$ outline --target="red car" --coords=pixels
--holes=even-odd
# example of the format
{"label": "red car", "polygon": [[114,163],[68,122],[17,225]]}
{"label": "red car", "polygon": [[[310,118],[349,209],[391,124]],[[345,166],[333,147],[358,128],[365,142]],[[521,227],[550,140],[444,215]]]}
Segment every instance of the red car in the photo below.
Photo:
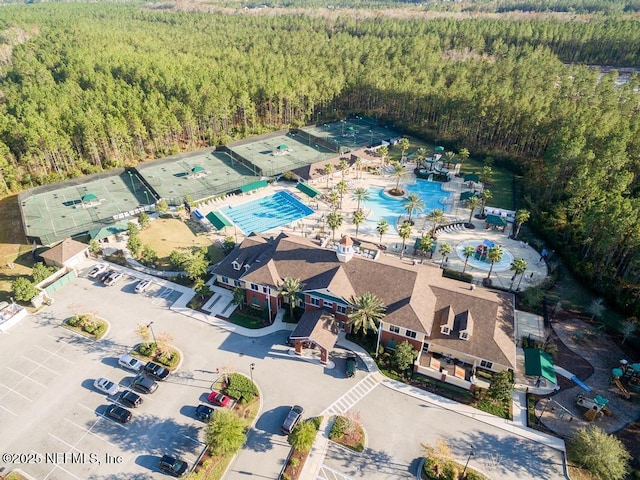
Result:
{"label": "red car", "polygon": [[231,398],[221,393],[213,391],[207,397],[208,402],[214,405],[224,407],[228,407],[231,402]]}

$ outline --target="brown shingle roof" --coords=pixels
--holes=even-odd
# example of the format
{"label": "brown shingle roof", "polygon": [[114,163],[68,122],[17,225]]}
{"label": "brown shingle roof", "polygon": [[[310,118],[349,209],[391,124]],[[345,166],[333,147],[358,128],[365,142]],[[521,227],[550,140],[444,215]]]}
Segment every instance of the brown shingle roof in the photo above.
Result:
{"label": "brown shingle roof", "polygon": [[291,338],[306,339],[308,338],[329,352],[335,345],[339,331],[339,324],[334,318],[333,314],[323,309],[309,310],[303,314],[295,330],[291,335]]}
{"label": "brown shingle roof", "polygon": [[41,258],[47,259],[59,264],[62,264],[79,253],[89,248],[88,245],[69,238],[67,238],[60,243],[41,254]]}

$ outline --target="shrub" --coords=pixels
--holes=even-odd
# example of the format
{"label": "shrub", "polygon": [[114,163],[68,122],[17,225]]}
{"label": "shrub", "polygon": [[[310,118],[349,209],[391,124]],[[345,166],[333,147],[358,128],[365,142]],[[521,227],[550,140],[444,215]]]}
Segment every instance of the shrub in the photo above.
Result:
{"label": "shrub", "polygon": [[309,421],[313,423],[317,431],[318,430],[319,430],[321,422],[322,422],[323,418],[322,416],[316,416],[318,417],[313,417],[308,420]]}
{"label": "shrub", "polygon": [[444,466],[442,472],[439,476],[439,480],[458,480],[458,472],[456,466],[451,462],[447,462]]}
{"label": "shrub", "polygon": [[444,268],[443,273],[443,277],[448,278],[459,280],[468,283],[473,283],[473,275],[470,274]]}
{"label": "shrub", "polygon": [[335,421],[330,431],[329,436],[330,439],[333,440],[340,438],[344,435],[346,430],[349,426],[347,418],[342,416],[338,416]]}
{"label": "shrub", "polygon": [[234,411],[222,409],[217,411],[208,425],[206,433],[206,442],[211,448],[212,452],[216,455],[232,453],[240,449],[246,440],[245,434],[246,430],[243,420],[236,415]]}
{"label": "shrub", "polygon": [[74,327],[80,327],[82,322],[80,316],[76,315],[69,319],[67,323],[71,326]]}
{"label": "shrub", "polygon": [[154,359],[160,363],[168,367],[174,367],[178,362],[180,357],[177,352],[171,351],[167,351],[163,353]]}
{"label": "shrub", "polygon": [[237,399],[241,403],[245,403],[254,399],[258,395],[258,391],[254,383],[248,378],[243,375],[237,373],[233,373],[228,376],[229,383],[225,393],[232,397]]}
{"label": "shrub", "polygon": [[303,452],[309,451],[314,442],[317,431],[313,422],[306,421],[298,424],[294,429],[289,436],[289,442],[296,451]]}
{"label": "shrub", "polygon": [[146,342],[148,343],[143,343],[138,346],[137,350],[140,354],[144,356],[149,357],[154,355],[157,349],[157,344],[153,342]]}
{"label": "shrub", "polygon": [[299,459],[297,458],[291,458],[289,462],[290,466],[294,468],[298,466],[299,462]]}
{"label": "shrub", "polygon": [[486,477],[474,471],[469,471],[469,469],[466,473],[466,480],[486,480]]}
{"label": "shrub", "polygon": [[606,433],[598,427],[590,426],[591,427],[578,429],[575,435],[568,443],[568,453],[570,458],[591,472],[596,479],[618,480],[624,478],[627,472],[629,460],[632,458],[621,441],[612,435]]}
{"label": "shrub", "polygon": [[99,323],[94,332],[94,334],[96,337],[100,337],[101,336],[106,332],[107,326],[105,323]]}

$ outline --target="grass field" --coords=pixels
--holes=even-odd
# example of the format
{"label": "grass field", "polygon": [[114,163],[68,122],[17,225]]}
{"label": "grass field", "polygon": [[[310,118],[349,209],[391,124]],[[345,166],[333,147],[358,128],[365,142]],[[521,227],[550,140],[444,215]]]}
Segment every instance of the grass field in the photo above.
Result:
{"label": "grass field", "polygon": [[[31,246],[27,245],[22,226],[18,204],[17,196],[11,196],[0,199],[0,301],[8,301],[11,295],[11,284],[17,277],[30,275],[33,262],[31,254]],[[10,264],[14,268],[9,268]]]}
{"label": "grass field", "polygon": [[205,234],[195,234],[181,219],[160,218],[155,220],[151,221],[148,228],[140,232],[140,238],[143,244],[148,245],[157,252],[159,258],[157,264],[160,267],[169,267],[168,257],[173,250],[183,250],[195,248],[203,246],[207,247],[212,263],[220,261],[223,257],[221,249],[215,246],[210,237]]}

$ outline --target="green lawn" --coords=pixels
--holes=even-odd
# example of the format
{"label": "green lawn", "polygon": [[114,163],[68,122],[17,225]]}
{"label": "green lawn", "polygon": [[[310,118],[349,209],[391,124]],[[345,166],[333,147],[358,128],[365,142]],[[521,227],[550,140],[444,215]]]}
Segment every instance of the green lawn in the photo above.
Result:
{"label": "green lawn", "polygon": [[262,313],[258,312],[246,311],[242,312],[237,308],[236,308],[229,319],[233,323],[243,327],[252,329],[256,329],[264,327],[266,321],[263,317]]}
{"label": "green lawn", "polygon": [[[512,210],[514,206],[513,181],[513,174],[511,171],[499,168],[494,165],[492,168],[493,172],[493,184],[486,187],[493,195],[492,199],[487,204],[488,206]],[[474,173],[481,173],[483,166],[483,160],[473,158],[469,158],[461,165],[461,174]]]}

